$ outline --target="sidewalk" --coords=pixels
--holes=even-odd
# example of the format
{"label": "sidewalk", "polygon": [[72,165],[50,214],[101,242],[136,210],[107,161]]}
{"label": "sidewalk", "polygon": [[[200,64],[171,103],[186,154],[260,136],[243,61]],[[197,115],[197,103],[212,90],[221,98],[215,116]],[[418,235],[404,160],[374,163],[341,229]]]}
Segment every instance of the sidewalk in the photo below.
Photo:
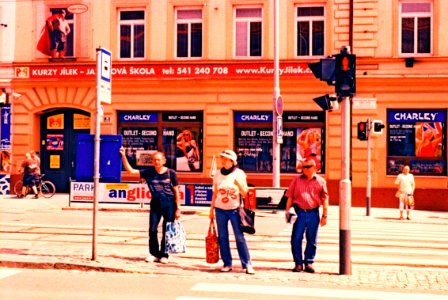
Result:
{"label": "sidewalk", "polygon": [[[119,272],[181,276],[192,276],[210,278],[247,278],[240,268],[236,252],[234,252],[234,272],[226,274],[219,273],[220,263],[213,265],[205,263],[204,240],[208,223],[208,207],[182,207],[184,222],[188,233],[187,253],[171,255],[169,264],[147,263],[144,260],[147,250],[147,228],[112,226],[98,228],[96,255],[96,261],[92,261],[92,228],[88,226],[62,225],[36,225],[1,221],[0,258],[0,267],[22,268],[60,269],[108,272]],[[373,252],[370,261],[359,262],[359,258],[352,257],[352,276],[339,275],[339,262],[335,258],[338,254],[330,250],[327,260],[325,253],[325,243],[318,245],[318,256],[315,264],[317,272],[313,274],[291,272],[292,264],[289,247],[290,233],[279,234],[275,232],[272,224],[276,224],[283,215],[282,211],[277,214],[266,210],[257,210],[257,223],[260,229],[256,234],[247,238],[256,274],[250,277],[269,282],[304,281],[339,286],[413,289],[439,293],[448,293],[448,262],[442,261],[425,266],[423,249],[420,255],[415,255],[415,261],[409,261],[409,265],[389,263],[378,261]],[[60,194],[50,199],[28,199],[19,202],[12,196],[7,196],[0,200],[0,208],[3,214],[43,212],[48,209],[58,212],[74,214],[91,209],[91,204],[77,203],[68,208],[68,195]],[[365,217],[365,208],[351,208],[351,223],[355,226],[375,227],[380,221],[383,226],[393,228],[401,224],[397,219],[398,210],[373,208],[369,217]],[[410,226],[435,228],[448,226],[448,212],[413,211]],[[99,209],[105,213],[133,212],[141,218],[147,218],[148,207],[113,204],[101,204]],[[339,207],[330,207],[329,219],[333,227],[339,227]],[[416,268],[419,258],[422,263]]]}

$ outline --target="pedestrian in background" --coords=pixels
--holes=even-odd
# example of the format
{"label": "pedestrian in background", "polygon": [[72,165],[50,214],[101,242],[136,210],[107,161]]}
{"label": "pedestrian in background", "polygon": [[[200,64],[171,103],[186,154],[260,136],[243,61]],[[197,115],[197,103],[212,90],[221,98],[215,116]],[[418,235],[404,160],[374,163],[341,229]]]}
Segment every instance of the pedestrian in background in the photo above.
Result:
{"label": "pedestrian in background", "polygon": [[230,247],[228,225],[229,221],[232,226],[238,252],[242,267],[247,274],[254,274],[255,272],[252,266],[249,252],[245,238],[240,226],[240,222],[239,207],[243,205],[240,195],[248,201],[247,197],[248,187],[245,172],[237,167],[237,156],[235,152],[231,150],[224,150],[220,155],[222,168],[213,176],[213,192],[209,216],[212,221],[216,217],[219,244],[221,256],[224,265],[221,269],[222,272],[228,272],[232,271],[232,257]]}
{"label": "pedestrian in background", "polygon": [[406,165],[402,168],[402,172],[397,177],[394,184],[398,185],[398,190],[396,195],[399,199],[400,220],[403,220],[403,211],[406,206],[407,220],[410,220],[410,211],[411,207],[409,204],[409,198],[412,197],[415,189],[415,185],[414,176],[410,172],[410,167]]}
{"label": "pedestrian in background", "polygon": [[[313,266],[316,253],[319,224],[324,227],[327,223],[327,218],[328,204],[329,200],[327,186],[325,179],[316,173],[316,162],[311,158],[307,158],[301,162],[301,166],[303,173],[295,177],[292,181],[286,193],[288,198],[286,206],[286,220],[290,220],[290,210],[292,206],[297,214],[297,218],[294,223],[291,238],[291,248],[295,265],[292,272],[299,272],[304,271],[310,273],[316,272]],[[305,233],[306,239],[306,245],[304,253],[302,253],[302,240]],[[322,217],[320,217],[319,209],[322,205]]]}
{"label": "pedestrian in background", "polygon": [[41,161],[40,159],[34,150],[30,150],[30,152],[29,152],[31,157],[35,162],[37,166],[36,172],[37,176],[39,174],[41,174],[41,167],[40,169]]}
{"label": "pedestrian in background", "polygon": [[[166,162],[165,155],[161,152],[156,152],[152,158],[153,166],[140,170],[132,168],[127,159],[125,153],[125,149],[121,146],[120,152],[125,169],[131,174],[139,174],[140,178],[144,179],[148,185],[151,195],[149,223],[149,249],[150,255],[146,257],[145,262],[151,261],[163,263],[168,263],[169,256],[165,251],[165,240],[166,226],[167,222],[172,222],[180,217],[178,182],[177,175],[175,171],[164,166]],[[159,246],[158,233],[158,226],[163,216],[163,230],[161,242]]]}
{"label": "pedestrian in background", "polygon": [[38,178],[37,174],[38,166],[36,160],[31,158],[31,156],[29,152],[28,151],[25,155],[25,159],[22,163],[21,166],[21,170],[23,173],[23,180],[22,191],[21,195],[17,195],[18,198],[22,198],[26,196],[25,195],[27,187],[32,189],[34,193],[34,197],[35,199],[39,198],[38,189],[37,191]]}

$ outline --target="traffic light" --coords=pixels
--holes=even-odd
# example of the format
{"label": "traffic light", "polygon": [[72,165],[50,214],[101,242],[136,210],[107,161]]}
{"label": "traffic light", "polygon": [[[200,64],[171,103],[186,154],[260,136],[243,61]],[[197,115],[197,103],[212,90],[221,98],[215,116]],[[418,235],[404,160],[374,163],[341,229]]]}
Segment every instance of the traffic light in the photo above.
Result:
{"label": "traffic light", "polygon": [[385,128],[385,126],[381,120],[373,120],[372,123],[372,132],[373,134],[377,134],[379,135],[383,133],[383,128]]}
{"label": "traffic light", "polygon": [[359,122],[357,125],[357,138],[360,140],[367,140],[367,122]]}
{"label": "traffic light", "polygon": [[335,90],[338,96],[345,97],[349,97],[353,96],[356,92],[356,55],[349,53],[347,49],[343,49],[340,54],[335,55]]}
{"label": "traffic light", "polygon": [[332,58],[324,58],[319,60],[321,61],[314,63],[309,63],[308,65],[315,77],[321,80],[322,81],[326,81],[328,85],[335,85],[335,60],[332,56]]}
{"label": "traffic light", "polygon": [[339,108],[339,102],[337,101],[337,97],[334,95],[330,95],[326,94],[326,95],[318,97],[313,99],[313,101],[321,107],[324,111],[328,110],[329,111],[338,110]]}

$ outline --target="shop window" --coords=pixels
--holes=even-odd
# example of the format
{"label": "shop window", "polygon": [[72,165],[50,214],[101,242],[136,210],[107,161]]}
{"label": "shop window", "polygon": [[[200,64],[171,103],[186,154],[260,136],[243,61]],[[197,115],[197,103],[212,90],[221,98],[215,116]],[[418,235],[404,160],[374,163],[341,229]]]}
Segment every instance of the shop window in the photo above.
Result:
{"label": "shop window", "polygon": [[[317,173],[325,173],[324,147],[325,143],[325,112],[311,112],[285,112],[283,115],[283,143],[281,144],[280,159],[280,171],[286,173],[296,173],[296,167],[299,161],[305,158],[311,158],[316,161],[317,169]],[[235,150],[238,155],[238,159],[239,167],[247,172],[266,173],[272,173],[272,161],[273,135],[272,112],[235,112],[234,116],[235,130]]]}
{"label": "shop window", "polygon": [[325,26],[324,6],[319,6],[317,7],[297,7],[296,24],[297,22],[297,56],[301,57],[306,56],[324,56]]}
{"label": "shop window", "polygon": [[262,54],[262,8],[235,8],[235,57],[260,57]]}
{"label": "shop window", "polygon": [[447,126],[447,110],[404,110],[388,109],[387,114],[387,126],[388,142],[387,149],[388,153],[387,162],[387,175],[395,175],[400,173],[404,165],[409,165],[412,173],[417,176],[427,175],[434,176],[447,176],[447,155],[446,146],[447,142],[446,138]]}
{"label": "shop window", "polygon": [[176,12],[176,46],[177,52],[176,56],[179,58],[185,58],[202,57],[202,33],[203,29],[202,10],[195,9],[193,10],[178,9]]}
{"label": "shop window", "polygon": [[145,12],[142,10],[124,10],[119,12],[119,41],[119,57],[132,59],[137,58],[144,58],[145,52]]}
{"label": "shop window", "polygon": [[166,166],[181,172],[202,172],[203,168],[203,112],[119,112],[118,133],[123,136],[123,146],[126,150],[126,155],[132,167],[138,169],[142,169],[152,164],[152,155],[157,151],[164,152],[167,160]]}
{"label": "shop window", "polygon": [[404,55],[413,55],[430,54],[432,45],[432,2],[428,1],[416,1],[408,2],[402,1],[400,4],[400,53]]}

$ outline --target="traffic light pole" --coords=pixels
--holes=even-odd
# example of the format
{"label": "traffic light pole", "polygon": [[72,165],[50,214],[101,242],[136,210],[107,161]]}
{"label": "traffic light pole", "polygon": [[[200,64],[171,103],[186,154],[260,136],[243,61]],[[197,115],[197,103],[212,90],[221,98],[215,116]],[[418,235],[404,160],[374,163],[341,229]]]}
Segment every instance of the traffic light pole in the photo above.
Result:
{"label": "traffic light pole", "polygon": [[272,135],[273,143],[272,167],[273,177],[273,188],[280,188],[280,145],[279,126],[282,127],[277,123],[280,121],[277,117],[277,102],[280,96],[279,77],[280,77],[279,68],[279,0],[274,0],[274,80],[273,103],[273,137]]}
{"label": "traffic light pole", "polygon": [[366,216],[370,216],[371,198],[371,146],[370,141],[372,125],[371,120],[372,119],[368,118],[367,123],[367,172],[366,193]]}
{"label": "traffic light pole", "polygon": [[351,101],[350,97],[343,97],[341,104],[341,175],[339,199],[340,215],[340,275],[351,275],[351,233],[350,220],[351,198],[350,162],[350,142],[351,134],[350,101]]}

